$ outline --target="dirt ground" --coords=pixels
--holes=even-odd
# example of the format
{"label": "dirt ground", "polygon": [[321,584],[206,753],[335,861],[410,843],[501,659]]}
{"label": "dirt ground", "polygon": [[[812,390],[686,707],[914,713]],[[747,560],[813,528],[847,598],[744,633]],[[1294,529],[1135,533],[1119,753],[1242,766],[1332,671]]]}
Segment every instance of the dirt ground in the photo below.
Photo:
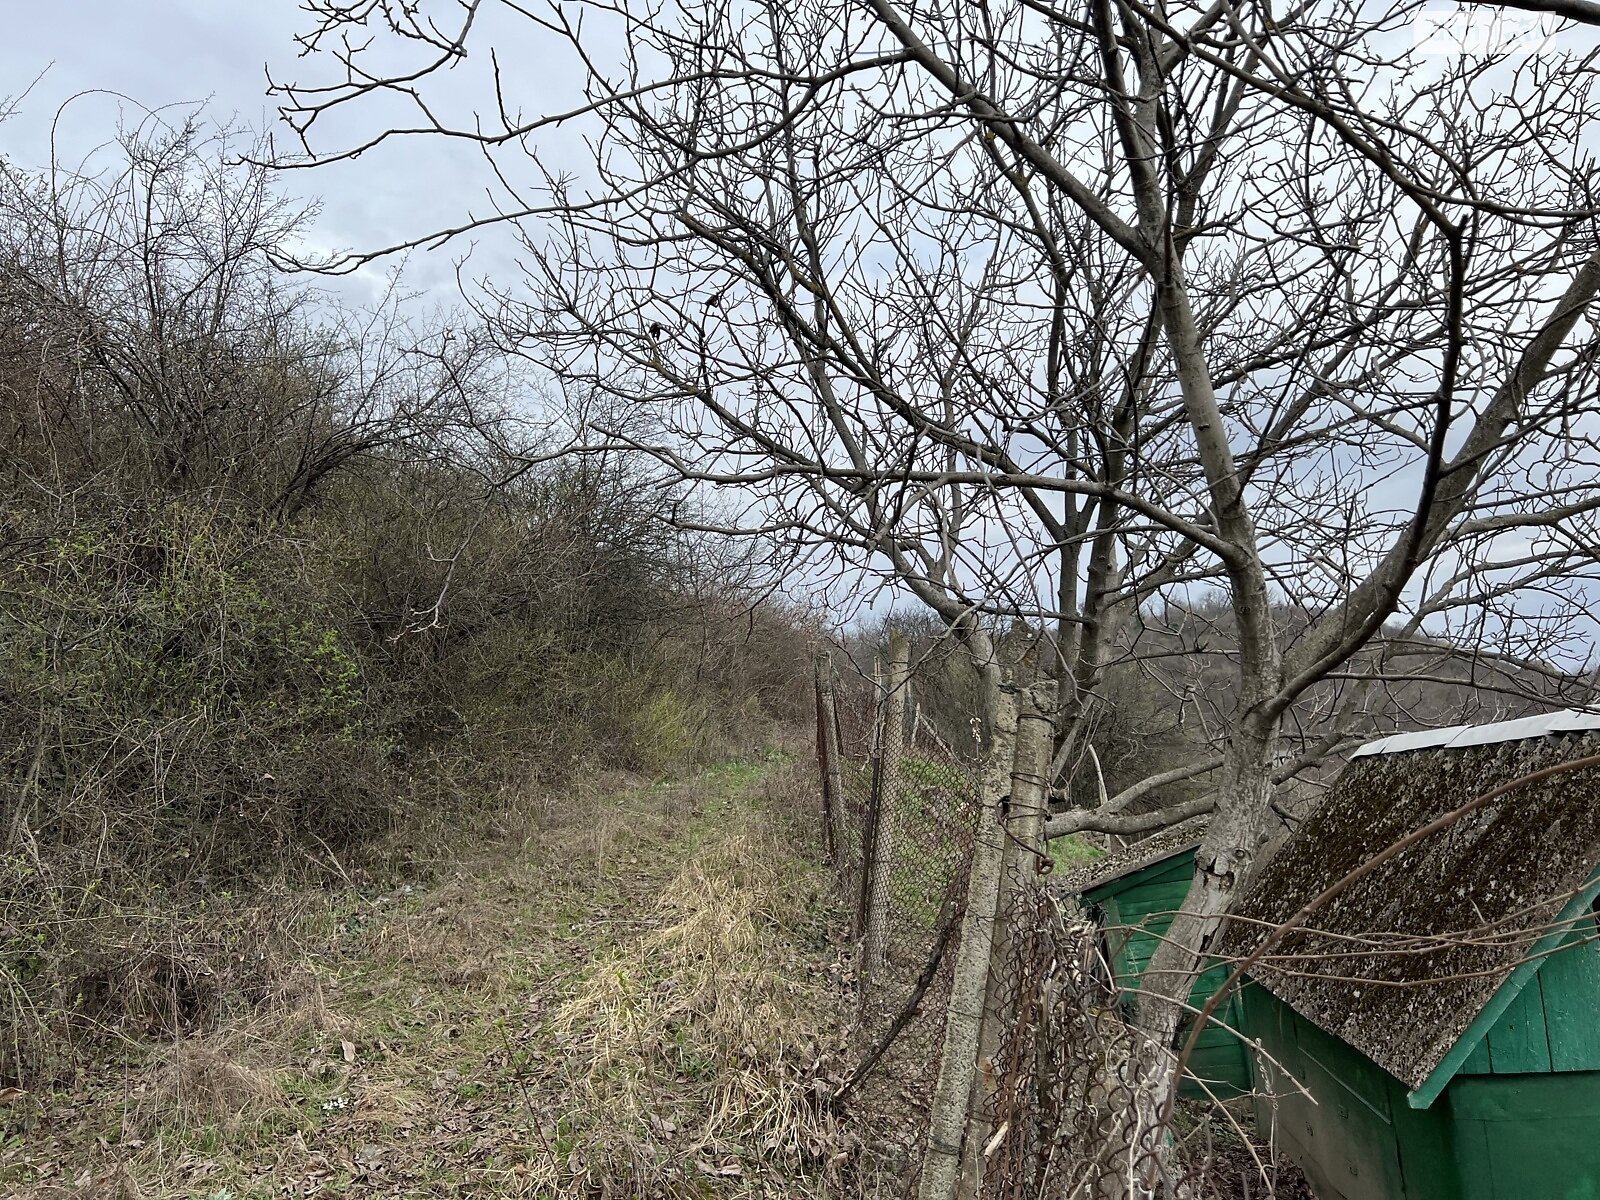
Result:
{"label": "dirt ground", "polygon": [[[902,1070],[870,1090],[875,1117],[836,1112],[826,1099],[854,1061],[849,1035],[855,1012],[844,922],[826,873],[814,862],[814,788],[801,763],[779,758],[721,765],[675,784],[633,784],[557,806],[542,826],[474,856],[432,883],[330,896],[307,922],[284,988],[267,1004],[161,1044],[129,1043],[52,1092],[0,1093],[0,1194],[22,1200],[272,1200],[288,1197],[667,1198],[891,1197],[906,1192],[921,1101]],[[1311,1194],[1287,1171],[1269,1193],[1244,1140],[1227,1120],[1196,1122],[1207,1165],[1193,1194],[1213,1200],[1301,1200]]]}
{"label": "dirt ground", "polygon": [[723,765],[679,784],[633,786],[560,815],[535,838],[464,864],[444,881],[334,905],[326,940],[307,952],[294,988],[268,1009],[161,1046],[131,1046],[56,1092],[7,1096],[0,1112],[0,1193],[23,1200],[264,1200],[268,1197],[837,1196],[855,1147],[819,1098],[836,1072],[849,1009],[828,885],[792,825],[798,776],[781,761]]}
{"label": "dirt ground", "polygon": [[1248,1101],[1239,1100],[1211,1108],[1185,1101],[1183,1117],[1191,1160],[1197,1164],[1188,1179],[1197,1200],[1317,1200],[1302,1172],[1290,1162],[1275,1159],[1270,1148],[1257,1137]]}

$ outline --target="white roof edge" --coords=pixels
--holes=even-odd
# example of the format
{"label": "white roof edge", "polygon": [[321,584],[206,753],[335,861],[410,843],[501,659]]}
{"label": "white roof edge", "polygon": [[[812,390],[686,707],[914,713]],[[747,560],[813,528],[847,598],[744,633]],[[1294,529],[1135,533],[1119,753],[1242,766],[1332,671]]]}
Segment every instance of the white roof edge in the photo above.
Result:
{"label": "white roof edge", "polygon": [[1439,729],[1396,734],[1364,744],[1352,753],[1352,758],[1391,754],[1428,748],[1451,749],[1537,738],[1557,734],[1600,730],[1600,714],[1571,710],[1562,710],[1554,713],[1480,725],[1463,725]]}

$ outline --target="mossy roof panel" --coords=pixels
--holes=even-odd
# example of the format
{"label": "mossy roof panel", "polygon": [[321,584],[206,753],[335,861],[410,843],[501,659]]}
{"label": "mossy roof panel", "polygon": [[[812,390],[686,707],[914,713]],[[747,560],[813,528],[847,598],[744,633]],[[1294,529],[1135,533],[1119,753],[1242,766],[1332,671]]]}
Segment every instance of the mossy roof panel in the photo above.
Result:
{"label": "mossy roof panel", "polygon": [[1057,886],[1069,895],[1083,894],[1128,877],[1148,867],[1198,846],[1205,828],[1206,817],[1196,817],[1151,835],[1125,848],[1065,873]]}
{"label": "mossy roof panel", "polygon": [[[1255,974],[1259,982],[1308,1020],[1350,1044],[1415,1090],[1420,1087],[1569,900],[1583,888],[1600,858],[1600,769],[1587,768],[1515,790],[1396,857],[1355,883],[1312,919],[1313,930],[1291,933]],[[1600,735],[1586,734],[1373,756],[1353,761],[1316,811],[1289,840],[1242,900],[1219,948],[1224,955],[1240,956],[1258,944],[1262,929],[1283,921],[1347,873],[1412,831],[1494,787],[1555,763],[1600,751]]]}

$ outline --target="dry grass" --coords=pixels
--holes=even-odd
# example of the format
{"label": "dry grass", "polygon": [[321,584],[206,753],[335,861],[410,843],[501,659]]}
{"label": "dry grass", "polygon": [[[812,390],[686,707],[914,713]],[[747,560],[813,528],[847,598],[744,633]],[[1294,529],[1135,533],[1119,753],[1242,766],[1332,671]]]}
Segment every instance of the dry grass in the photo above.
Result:
{"label": "dry grass", "polygon": [[246,901],[220,895],[209,903],[178,899],[161,891],[89,886],[79,895],[35,863],[9,858],[0,863],[0,1027],[0,1082],[28,1087],[69,1079],[83,1059],[121,1041],[160,1037],[177,1039],[199,1030],[229,1007],[270,1005],[288,1000],[299,982],[293,963],[304,956],[303,934],[321,919],[322,898],[314,890],[299,895],[271,890]]}
{"label": "dry grass", "polygon": [[141,1200],[265,1200],[286,1195],[372,1197],[754,1197],[842,1195],[849,1144],[817,1099],[846,1015],[819,874],[797,851],[790,824],[800,777],[774,765],[717,767],[690,781],[568,801],[544,830],[519,829],[497,847],[475,847],[434,887],[326,901],[299,940],[281,939],[273,987],[259,1008],[170,1041],[138,1042],[55,1092],[29,1094],[0,1109],[0,1194],[33,1200],[124,1196]]}
{"label": "dry grass", "polygon": [[575,1082],[581,1105],[569,1137],[567,1161],[551,1161],[550,1185],[579,1180],[607,1195],[699,1195],[713,1178],[725,1194],[764,1196],[824,1194],[848,1145],[822,1099],[828,1060],[823,1047],[836,1033],[837,993],[830,980],[808,967],[794,937],[817,920],[816,880],[800,870],[768,822],[736,819],[692,854],[655,900],[654,915],[662,926],[601,961],[555,1013],[550,1029],[580,1068]]}
{"label": "dry grass", "polygon": [[270,1070],[251,1063],[240,1045],[220,1039],[184,1039],[156,1051],[144,1072],[148,1080],[136,1095],[129,1113],[133,1127],[148,1134],[164,1128],[234,1127],[241,1119],[258,1120],[264,1112],[283,1103]]}

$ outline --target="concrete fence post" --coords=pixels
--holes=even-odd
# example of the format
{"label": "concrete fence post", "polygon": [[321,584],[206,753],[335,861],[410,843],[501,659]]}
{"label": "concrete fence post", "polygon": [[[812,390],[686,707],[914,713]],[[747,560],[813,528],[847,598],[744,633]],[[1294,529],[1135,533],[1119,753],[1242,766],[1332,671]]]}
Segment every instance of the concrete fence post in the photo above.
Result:
{"label": "concrete fence post", "polygon": [[839,753],[837,708],[831,657],[826,650],[818,648],[814,662],[817,732],[817,748],[822,797],[822,839],[824,858],[831,863],[837,863],[839,848],[837,829],[842,805],[842,772]]}
{"label": "concrete fence post", "polygon": [[1007,846],[1005,821],[1018,732],[1017,696],[1013,687],[1002,686],[992,700],[992,738],[980,781],[979,811],[969,872],[966,905],[960,926],[939,1069],[930,1111],[926,1146],[918,1193],[919,1200],[951,1200],[956,1194],[978,1065],[978,1055]]}
{"label": "concrete fence post", "polygon": [[865,987],[885,970],[887,962],[895,835],[902,779],[907,694],[909,690],[910,664],[909,642],[898,632],[891,634],[888,669],[882,698],[876,775],[870,829],[865,910],[863,925],[861,972]]}

